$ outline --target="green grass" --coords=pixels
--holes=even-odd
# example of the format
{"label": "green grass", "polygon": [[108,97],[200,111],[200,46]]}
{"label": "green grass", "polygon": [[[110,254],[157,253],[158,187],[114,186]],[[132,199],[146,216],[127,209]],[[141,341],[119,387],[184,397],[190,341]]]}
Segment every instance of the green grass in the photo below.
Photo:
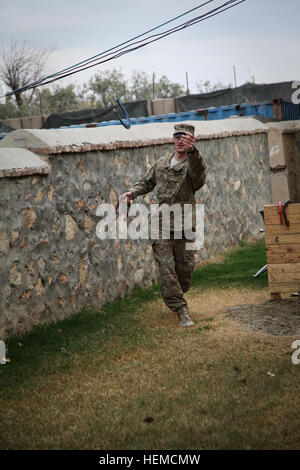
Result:
{"label": "green grass", "polygon": [[[12,337],[6,340],[10,363],[0,367],[1,406],[0,411],[0,449],[174,449],[299,448],[298,420],[299,403],[297,402],[300,366],[291,365],[291,341],[282,337],[263,336],[258,333],[246,331],[222,316],[217,310],[203,309],[208,294],[217,301],[224,291],[233,287],[249,288],[249,301],[253,292],[260,296],[267,285],[267,274],[253,280],[253,274],[266,263],[264,241],[252,244],[245,244],[227,253],[223,262],[204,266],[193,274],[191,299],[194,303],[195,327],[187,330],[178,328],[173,313],[164,308],[157,284],[149,289],[138,289],[122,300],[106,303],[99,312],[82,311],[56,324],[43,325],[20,337]],[[275,376],[268,376],[270,370]]]}
{"label": "green grass", "polygon": [[[106,303],[99,312],[83,311],[74,314],[70,317],[56,323],[40,325],[21,337],[11,337],[6,341],[7,357],[14,357],[12,367],[6,367],[0,368],[0,381],[2,393],[14,386],[20,385],[28,380],[28,375],[33,380],[43,374],[48,374],[58,370],[70,370],[80,361],[80,354],[97,352],[103,359],[117,355],[123,348],[135,346],[150,341],[150,337],[145,338],[145,331],[138,321],[142,306],[160,297],[159,286],[155,285],[148,289],[136,289],[124,299]],[[250,286],[260,288],[268,286],[266,273],[254,280],[253,275],[259,267],[266,263],[264,241],[259,241],[250,245],[244,243],[227,253],[223,262],[207,265],[193,273],[192,286],[201,285],[201,290],[208,288],[224,288],[230,286]],[[202,328],[210,328],[209,325]]]}
{"label": "green grass", "polygon": [[262,288],[267,286],[267,271],[256,278],[252,277],[260,268],[267,264],[265,242],[264,240],[260,240],[255,243],[248,244],[241,242],[239,247],[229,251],[225,256],[223,262],[219,263],[206,264],[202,269],[194,271],[192,278],[192,285],[200,284],[203,289],[211,287],[216,288],[230,286],[234,287],[243,286],[247,286],[255,288]]}
{"label": "green grass", "polygon": [[14,359],[9,367],[0,368],[0,382],[2,394],[7,390],[9,394],[12,387],[18,386],[26,382],[28,386],[43,374],[47,375],[61,370],[68,371],[77,366],[81,355],[97,353],[102,361],[116,355],[125,348],[138,345],[143,334],[140,324],[136,321],[141,311],[141,305],[153,299],[159,295],[158,285],[148,290],[138,289],[124,299],[106,303],[99,312],[84,310],[56,323],[44,324],[36,327],[31,331],[19,337],[14,336],[6,340],[7,357]]}

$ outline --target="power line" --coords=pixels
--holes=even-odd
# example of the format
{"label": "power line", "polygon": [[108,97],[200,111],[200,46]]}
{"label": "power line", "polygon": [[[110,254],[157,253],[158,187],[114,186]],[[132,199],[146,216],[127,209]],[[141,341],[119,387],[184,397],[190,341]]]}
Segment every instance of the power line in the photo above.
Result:
{"label": "power line", "polygon": [[[109,60],[120,57],[120,55],[130,52],[162,38],[164,37],[194,24],[198,22],[215,15],[213,13],[227,5],[234,3],[235,4],[241,3],[246,0],[237,1],[239,0],[229,0],[224,4],[200,16],[191,19],[186,22],[171,29],[154,35],[149,36],[141,41],[131,42],[130,46],[143,42],[140,46],[136,48],[130,49],[124,48],[126,47],[119,48]],[[101,53],[103,54],[98,54],[98,56],[102,55],[102,59],[108,56],[113,54],[111,53]],[[86,65],[91,63],[97,60],[92,58],[85,61]],[[98,65],[108,60],[100,61],[93,65]],[[84,70],[89,67],[79,68],[78,71]],[[145,41],[152,38],[157,38],[148,42],[144,42]],[[120,54],[115,54],[122,51],[125,51]],[[70,68],[75,70],[76,66]],[[220,13],[228,8],[226,8],[218,13]],[[115,49],[120,46],[117,46],[112,49]],[[60,75],[60,72],[56,73]],[[210,3],[209,1],[205,3]]]}
{"label": "power line", "polygon": [[[210,0],[181,15],[166,22],[130,40],[124,42],[114,47],[81,62],[56,73],[45,77],[32,83],[8,93],[3,96],[9,96],[15,93],[24,91],[48,84],[71,75],[90,68],[104,63],[117,58],[123,55],[141,48],[151,43],[159,40],[174,33],[194,25],[200,22],[217,15],[245,1],[246,0],[230,0],[208,12],[193,18],[181,24],[163,32],[148,36],[142,40],[136,41],[135,40],[159,28],[164,25],[169,23],[215,0]],[[126,44],[129,45],[126,47],[120,47]],[[116,52],[110,52],[114,50]]]}
{"label": "power line", "polygon": [[39,82],[49,78],[57,75],[61,73],[79,66],[96,59],[96,58],[101,56],[118,48],[119,47],[129,43],[141,37],[162,27],[196,10],[214,1],[215,0],[209,0],[204,3],[177,16],[163,23],[158,26],[154,27],[149,30],[130,39],[120,44],[100,53],[90,58],[84,60],[72,66],[66,68],[61,71],[58,72],[41,79],[33,83],[39,83]]}
{"label": "power line", "polygon": [[[193,25],[221,13],[226,10],[246,1],[244,0],[229,0],[224,4],[217,8],[208,12],[203,15],[193,18],[185,23],[177,26],[171,29],[155,35],[150,36],[144,39],[143,43],[129,49],[123,47],[116,51],[113,56],[105,59],[104,58],[111,55],[111,53],[103,55],[101,60],[93,64],[78,68],[67,74],[62,75],[58,78],[64,78],[78,72],[82,71],[109,61],[117,58],[123,55],[138,49],[169,35]],[[130,46],[133,46],[137,44],[143,42],[141,41],[131,42]],[[57,80],[57,79],[53,79],[42,84],[47,84]],[[95,61],[92,60],[86,64],[88,64]],[[144,42],[149,39],[152,39],[147,42]],[[227,5],[231,5],[224,8]]]}
{"label": "power line", "polygon": [[209,0],[167,21],[157,26],[150,29],[145,32],[134,37],[117,45],[98,54],[82,61],[72,66],[65,68],[60,71],[41,78],[23,87],[21,87],[10,92],[3,96],[9,96],[15,92],[19,92],[27,90],[27,86],[32,86],[40,84],[46,80],[62,74],[64,72],[69,71],[92,61],[99,57],[112,51],[133,41],[170,23],[208,4],[213,2],[215,0]]}

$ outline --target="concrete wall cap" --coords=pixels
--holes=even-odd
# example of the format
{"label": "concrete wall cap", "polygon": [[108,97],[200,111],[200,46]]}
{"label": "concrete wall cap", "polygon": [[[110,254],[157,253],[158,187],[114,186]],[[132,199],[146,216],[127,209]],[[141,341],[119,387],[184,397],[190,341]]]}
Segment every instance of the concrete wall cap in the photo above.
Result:
{"label": "concrete wall cap", "polygon": [[[134,125],[128,130],[120,125],[115,125],[91,128],[45,129],[17,130],[10,133],[0,141],[0,147],[19,147],[28,148],[38,153],[46,153],[51,154],[67,152],[84,152],[96,150],[113,150],[118,148],[139,147],[173,142],[173,138],[174,122],[164,122],[160,123],[153,123]],[[187,124],[190,123],[195,126],[195,136],[197,140],[228,137],[236,135],[244,135],[267,132],[268,128],[264,124],[257,120],[252,118],[242,118],[210,121],[182,121]]]}
{"label": "concrete wall cap", "polygon": [[269,130],[276,130],[282,133],[286,133],[297,132],[300,128],[300,120],[296,120],[294,121],[290,121],[270,122],[266,123],[266,127],[267,126]]}
{"label": "concrete wall cap", "polygon": [[29,175],[38,174],[48,174],[51,172],[51,168],[42,158],[37,155],[26,149],[9,147],[10,148],[0,147],[0,177],[12,177]]}

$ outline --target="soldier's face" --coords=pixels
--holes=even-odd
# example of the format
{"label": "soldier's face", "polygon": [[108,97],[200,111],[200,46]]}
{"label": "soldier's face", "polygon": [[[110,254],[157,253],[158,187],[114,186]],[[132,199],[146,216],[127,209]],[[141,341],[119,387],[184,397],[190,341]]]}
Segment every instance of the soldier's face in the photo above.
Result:
{"label": "soldier's face", "polygon": [[178,134],[174,136],[174,143],[175,151],[180,154],[182,153],[186,153],[187,149],[188,149],[187,145],[183,142],[182,136],[184,136],[184,134]]}

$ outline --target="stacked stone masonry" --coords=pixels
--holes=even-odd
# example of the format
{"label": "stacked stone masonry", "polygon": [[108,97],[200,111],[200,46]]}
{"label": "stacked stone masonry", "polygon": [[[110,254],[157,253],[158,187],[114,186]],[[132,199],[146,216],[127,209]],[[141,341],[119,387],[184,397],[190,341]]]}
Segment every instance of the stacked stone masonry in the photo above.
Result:
{"label": "stacked stone masonry", "polygon": [[285,121],[287,122],[270,123],[266,125],[269,127],[268,135],[272,190],[272,199],[273,204],[278,204],[278,200],[284,202],[288,200],[295,202],[300,202],[300,121]]}
{"label": "stacked stone masonry", "polygon": [[[58,321],[81,309],[94,309],[99,311],[104,302],[122,297],[137,286],[149,286],[157,280],[157,269],[152,255],[151,242],[147,240],[99,240],[96,235],[96,226],[100,219],[96,215],[97,206],[104,202],[116,204],[119,196],[143,175],[158,158],[173,151],[171,123],[137,126],[132,132],[119,128],[72,129],[67,132],[37,130],[12,132],[1,141],[0,152],[0,183],[1,187],[0,216],[0,338],[29,330],[35,325],[48,321]],[[204,260],[235,245],[240,241],[259,236],[262,220],[258,211],[272,202],[267,126],[250,118],[213,122],[193,122],[196,128],[196,145],[203,154],[207,165],[207,180],[205,186],[196,193],[197,202],[205,205],[205,236],[204,245],[197,255],[197,261]],[[24,168],[10,162],[9,151],[19,155],[25,148],[28,153],[24,160]],[[137,199],[148,204],[156,200],[154,192]]]}

